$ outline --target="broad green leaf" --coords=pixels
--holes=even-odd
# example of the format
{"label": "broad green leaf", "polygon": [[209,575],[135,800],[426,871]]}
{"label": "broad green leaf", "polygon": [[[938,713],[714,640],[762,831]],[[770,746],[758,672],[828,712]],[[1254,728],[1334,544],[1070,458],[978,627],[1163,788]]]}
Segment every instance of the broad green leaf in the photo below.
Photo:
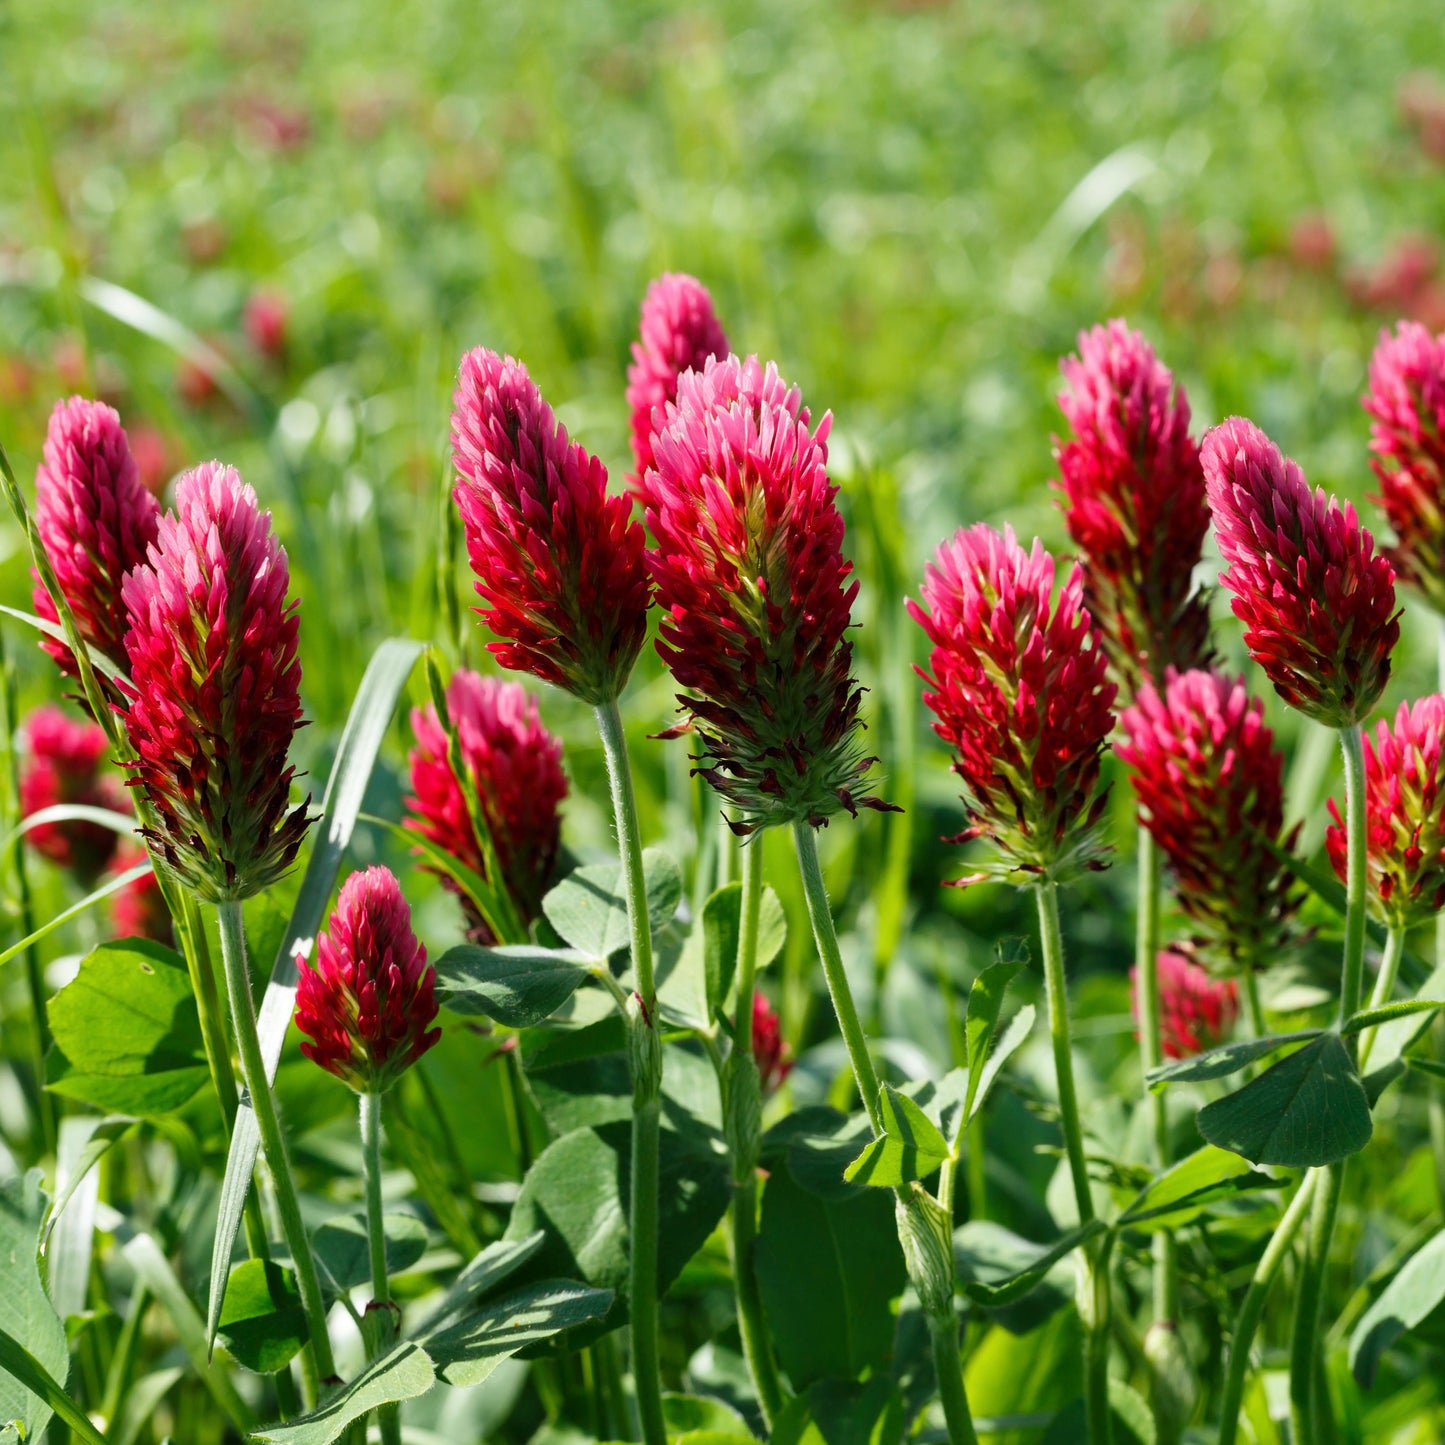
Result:
{"label": "broad green leaf", "polygon": [[432,1360],[421,1346],[407,1341],[361,1373],[354,1381],[312,1413],[282,1424],[269,1426],[250,1435],[252,1440],[277,1445],[332,1445],[352,1422],[362,1418],[380,1405],[412,1399],[425,1394],[435,1382],[436,1375]]}
{"label": "broad green leaf", "polygon": [[1356,1013],[1341,1026],[1340,1033],[1346,1037],[1369,1028],[1376,1028],[1383,1024],[1421,1014],[1432,1013],[1445,1008],[1445,1001],[1431,998],[1416,998],[1394,1001]]}
{"label": "broad green leaf", "polygon": [[[544,915],[562,939],[590,960],[604,961],[630,945],[630,938],[622,866],[617,861],[577,868],[548,893],[542,903]],[[682,897],[682,879],[676,863],[663,851],[649,848],[643,852],[644,879],[651,927],[656,933],[672,918]]]}
{"label": "broad green leaf", "polygon": [[[258,1016],[258,1035],[268,1080],[274,1081],[286,1032],[293,1016],[298,963],[309,959],[370,781],[377,755],[399,697],[423,645],[410,639],[392,638],[381,643],[371,658],[350,710],[326,786],[320,820],[314,825],[312,850],[285,935],[275,957]],[[210,1276],[211,1286],[206,1331],[207,1342],[213,1340],[224,1296],[224,1284],[259,1148],[259,1133],[250,1103],[243,1099],[236,1115],[220,1197]]]}
{"label": "broad green leaf", "polygon": [[[62,1386],[34,1355],[4,1329],[0,1328],[0,1423],[0,1440],[6,1443],[34,1439],[29,1420],[38,1417],[45,1424],[53,1415],[59,1417],[88,1445],[107,1445],[105,1436],[101,1435],[89,1418],[71,1399]],[[20,1399],[29,1414],[7,1416],[5,1400],[11,1397]]]}
{"label": "broad green leaf", "polygon": [[1170,1062],[1150,1071],[1146,1082],[1155,1093],[1172,1082],[1200,1082],[1235,1074],[1253,1062],[1292,1044],[1317,1039],[1323,1034],[1321,1029],[1309,1029],[1287,1034],[1238,1041],[1195,1055]]}
{"label": "broad green leaf", "polygon": [[906,1423],[904,1404],[896,1385],[883,1373],[862,1384],[838,1379],[819,1380],[811,1384],[805,1392],[788,1400],[777,1419],[770,1438],[773,1445],[901,1445]]}
{"label": "broad green leaf", "polygon": [[[1060,1408],[1082,1393],[1082,1335],[1076,1310],[1059,1310],[1027,1335],[1015,1335],[999,1324],[988,1330],[967,1358],[964,1370],[966,1390],[976,1417],[1038,1416]],[[1015,1434],[1004,1439],[1029,1440],[1034,1436]],[[1071,1445],[1079,1445],[1082,1435],[1067,1437]]]}
{"label": "broad green leaf", "polygon": [[61,925],[82,914],[101,901],[151,872],[151,864],[148,860],[112,877],[81,899],[56,913],[31,933],[0,952],[0,965],[4,964],[47,936]]}
{"label": "broad green leaf", "polygon": [[428,1327],[441,1323],[445,1317],[466,1311],[503,1280],[515,1274],[540,1251],[547,1237],[541,1230],[531,1234],[498,1240],[479,1251],[460,1272],[449,1288],[441,1304],[428,1321]]}
{"label": "broad green leaf", "polygon": [[268,1260],[248,1259],[232,1269],[218,1330],[219,1338],[239,1364],[256,1373],[272,1373],[285,1367],[306,1343],[308,1332],[306,1319],[292,1272]]}
{"label": "broad green leaf", "polygon": [[784,1168],[771,1173],[765,1185],[755,1260],[759,1288],[781,1365],[798,1390],[826,1377],[853,1379],[869,1368],[882,1369],[892,1351],[894,1302],[907,1278],[894,1219],[893,1199],[885,1192],[866,1189],[841,1202],[829,1203],[801,1188]]}
{"label": "broad green leaf", "polygon": [[[711,1014],[715,1014],[723,1008],[735,975],[739,943],[742,889],[739,882],[723,885],[706,900],[701,916],[707,1003]],[[762,891],[759,913],[756,966],[760,971],[776,958],[786,942],[787,920],[777,894],[766,885]]]}
{"label": "broad green leaf", "polygon": [[896,1187],[933,1174],[950,1154],[950,1147],[937,1128],[911,1099],[884,1083],[880,1089],[879,1102],[884,1134],[872,1140],[844,1172],[844,1177],[851,1182],[877,1187]]}
{"label": "broad green leaf", "polygon": [[[0,1330],[49,1378],[63,1387],[69,1372],[69,1349],[64,1327],[52,1305],[42,1281],[38,1261],[39,1240],[47,1203],[38,1169],[22,1177],[13,1177],[0,1184],[0,1309]],[[39,1439],[52,1413],[53,1403],[48,1392],[24,1385],[5,1359],[0,1360],[0,1418],[0,1430],[5,1422],[22,1421],[26,1439]]]}
{"label": "broad green leaf", "polygon": [[1368,1101],[1355,1065],[1338,1034],[1328,1033],[1315,1038],[1234,1093],[1205,1106],[1197,1115],[1198,1128],[1207,1141],[1255,1162],[1293,1167],[1316,1167],[1335,1162],[1364,1147],[1371,1137],[1372,1127]]}
{"label": "broad green leaf", "polygon": [[1445,1230],[1437,1233],[1405,1262],[1356,1325],[1349,1342],[1350,1365],[1356,1380],[1365,1389],[1372,1388],[1381,1355],[1400,1337],[1423,1323],[1445,1300]]}
{"label": "broad green leaf", "polygon": [[1003,1274],[995,1267],[986,1269],[987,1279],[967,1272],[978,1268],[978,1260],[956,1251],[955,1262],[961,1266],[959,1284],[968,1297],[985,1308],[997,1309],[1020,1299],[1039,1285],[1056,1263],[1105,1229],[1102,1221],[1094,1220],[1069,1232],[1047,1245],[1034,1245],[1021,1240],[1013,1264],[1018,1266]]}
{"label": "broad green leaf", "polygon": [[[955,1230],[953,1241],[956,1278],[987,1286],[999,1286],[1033,1268],[1051,1246],[1034,1243],[992,1220],[969,1220]],[[1056,1311],[1075,1302],[1076,1275],[1066,1256],[1055,1262],[1028,1291],[1006,1305],[989,1307],[991,1317],[1014,1334],[1025,1334],[1035,1329]]]}
{"label": "broad green leaf", "polygon": [[1027,962],[1026,953],[1024,958],[1010,958],[999,961],[984,969],[973,982],[970,990],[965,1023],[966,1061],[969,1072],[969,1085],[963,1114],[959,1122],[960,1129],[973,1117],[975,1097],[979,1089],[979,1082],[1010,983]]}
{"label": "broad green leaf", "polygon": [[165,1112],[185,1104],[209,1078],[195,1000],[184,960],[171,950],[149,940],[132,939],[100,945],[84,958],[76,978],[51,1000],[48,1012],[57,1050],[48,1060],[48,1085],[55,1092],[135,1116]]}
{"label": "broad green leaf", "polygon": [[723,1400],[714,1397],[668,1392],[663,1395],[663,1412],[669,1436],[694,1437],[694,1445],[701,1445],[696,1439],[699,1435],[729,1437],[746,1442],[754,1440],[742,1416]]}
{"label": "broad green leaf", "polygon": [[[323,1284],[331,1294],[339,1294],[370,1282],[369,1240],[366,1219],[363,1214],[346,1214],[329,1219],[315,1232],[312,1242],[316,1261]],[[407,1270],[422,1257],[428,1245],[428,1233],[424,1224],[412,1214],[394,1212],[384,1214],[382,1222],[388,1275],[393,1276]]]}
{"label": "broad green leaf", "polygon": [[443,1005],[462,1015],[484,1014],[507,1026],[519,1028],[537,1024],[555,1013],[589,975],[588,962],[582,954],[568,950],[552,950],[528,944],[492,948],[463,944],[450,949],[436,962],[436,985]]}
{"label": "broad green leaf", "polygon": [[862,1112],[849,1116],[827,1106],[808,1106],[784,1118],[766,1132],[763,1141],[763,1164],[770,1169],[784,1163],[797,1185],[829,1202],[855,1197],[865,1187],[845,1180],[845,1170],[871,1138],[871,1125]]}
{"label": "broad green leaf", "polygon": [[1213,1201],[1250,1189],[1278,1186],[1279,1181],[1252,1170],[1249,1161],[1230,1151],[1208,1144],[1166,1171],[1140,1192],[1117,1221],[1120,1226],[1132,1228],[1175,1228],[1196,1217]]}
{"label": "broad green leaf", "polygon": [[993,1047],[981,1069],[977,1089],[973,1092],[967,1120],[971,1121],[984,1106],[1000,1072],[1009,1059],[1026,1040],[1031,1032],[1036,1018],[1036,1010],[1034,1004],[1026,1004],[1015,1014]]}

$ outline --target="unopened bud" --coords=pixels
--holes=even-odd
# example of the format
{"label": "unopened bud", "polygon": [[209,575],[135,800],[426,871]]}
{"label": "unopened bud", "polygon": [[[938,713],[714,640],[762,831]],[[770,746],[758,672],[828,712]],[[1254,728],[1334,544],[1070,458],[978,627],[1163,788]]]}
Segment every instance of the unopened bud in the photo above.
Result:
{"label": "unopened bud", "polygon": [[634,991],[627,1000],[626,1013],[629,1063],[633,1086],[634,1107],[639,1109],[657,1101],[661,1087],[662,1061],[661,1040],[652,1014],[639,994]]}
{"label": "unopened bud", "polygon": [[898,1199],[895,1204],[898,1235],[903,1249],[908,1276],[919,1296],[926,1314],[933,1318],[952,1315],[954,1294],[954,1273],[951,1219],[934,1198],[916,1185],[912,1197],[906,1201]]}

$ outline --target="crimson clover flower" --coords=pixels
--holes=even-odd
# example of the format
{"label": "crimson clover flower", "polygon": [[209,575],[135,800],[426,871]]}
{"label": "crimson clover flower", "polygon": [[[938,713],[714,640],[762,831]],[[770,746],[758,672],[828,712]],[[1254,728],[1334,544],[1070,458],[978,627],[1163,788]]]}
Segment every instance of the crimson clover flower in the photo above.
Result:
{"label": "crimson clover flower", "polygon": [[[447,708],[488,829],[505,886],[516,904],[524,924],[536,918],[553,873],[560,843],[560,806],[568,791],[560,741],[541,724],[537,701],[520,685],[458,669],[447,686]],[[461,784],[450,766],[448,740],[433,704],[410,714],[417,745],[408,756],[413,796],[408,799],[408,825],[485,879],[487,867]],[[496,942],[489,926],[463,893],[462,900],[473,942]]]}
{"label": "crimson clover flower", "polygon": [[1026,554],[1008,526],[1001,535],[982,524],[962,529],[942,544],[924,574],[921,605],[909,599],[907,609],[933,643],[927,670],[917,669],[929,689],[923,699],[935,715],[934,731],[954,749],[971,825],[956,841],[984,836],[1000,855],[965,883],[991,875],[1065,878],[1078,867],[1101,868],[1104,845],[1093,836],[1108,793],[1099,789],[1100,759],[1113,724],[1112,705],[1117,692],[1082,600],[1083,570],[1075,564],[1053,606],[1054,561],[1037,540]]}
{"label": "crimson clover flower", "polygon": [[[1162,1050],[1167,1058],[1179,1059],[1207,1051],[1227,1041],[1239,1014],[1238,985],[1233,979],[1214,979],[1207,971],[1176,950],[1162,950],[1156,958],[1160,1005],[1160,1030]],[[1131,1007],[1137,1023],[1139,1016],[1137,969],[1130,969]]]}
{"label": "crimson clover flower", "polygon": [[[1385,719],[1378,723],[1374,739],[1364,738],[1366,809],[1366,865],[1369,890],[1375,908],[1391,927],[1407,928],[1430,917],[1445,905],[1445,771],[1442,767],[1442,744],[1445,740],[1445,698],[1435,693],[1411,703],[1400,703],[1392,729]],[[1346,877],[1347,835],[1339,809],[1332,799],[1329,805],[1335,824],[1327,830],[1326,844],[1330,860],[1342,880]]]}
{"label": "crimson clover flower", "polygon": [[296,1027],[311,1040],[301,1044],[302,1053],[359,1092],[382,1092],[439,1040],[441,1029],[430,1027],[439,1011],[434,995],[435,971],[412,930],[410,910],[395,876],[383,866],[352,873],[343,886],[326,931],[318,938],[316,962],[299,969],[296,1005]]}
{"label": "crimson clover flower", "polygon": [[649,588],[643,559],[644,531],[632,518],[629,498],[609,495],[603,463],[570,440],[521,362],[478,347],[462,358],[451,426],[457,484],[453,494],[461,513],[477,591],[488,606],[476,610],[500,640],[487,645],[505,668],[529,672],[597,706],[614,700],[624,686],[645,638]]}
{"label": "crimson clover flower", "polygon": [[1419,590],[1436,613],[1445,614],[1445,334],[1435,337],[1419,322],[1401,321],[1394,336],[1383,331],[1371,361],[1368,390],[1362,404],[1372,418],[1370,446],[1377,455],[1371,462],[1381,487],[1380,502],[1397,540],[1386,552],[1400,578]]}
{"label": "crimson clover flower", "polygon": [[[46,705],[34,710],[23,727],[28,752],[19,777],[19,809],[24,818],[59,804],[77,804],[128,813],[131,805],[119,781],[103,772],[109,749],[106,733],[93,721],[72,720],[56,706]],[[34,825],[25,835],[30,846],[47,859],[74,872],[83,883],[89,884],[103,872],[116,850],[120,835],[104,825],[84,821],[72,820]]]}
{"label": "crimson clover flower", "polygon": [[132,673],[121,709],[135,758],[132,785],[142,789],[155,813],[154,825],[144,831],[158,862],[180,883],[211,903],[245,899],[277,880],[292,864],[308,825],[307,802],[290,809],[289,745],[301,721],[295,604],[287,599],[289,576],[286,556],[251,490],[235,470],[212,461],[185,473],[176,485],[175,512],[165,515],[147,561],[126,576],[122,591],[131,627],[125,639]]}
{"label": "crimson clover flower", "polygon": [[1084,600],[1121,687],[1131,696],[1144,676],[1162,679],[1165,668],[1198,666],[1208,655],[1209,607],[1207,593],[1192,590],[1192,575],[1210,520],[1198,448],[1190,436],[1188,399],[1142,335],[1116,320],[1078,336],[1079,354],[1061,361],[1068,388],[1057,399],[1075,435],[1057,448],[1067,528],[1084,562]]}
{"label": "crimson clover flower", "polygon": [[753,996],[751,1041],[753,1057],[758,1069],[762,1092],[766,1096],[776,1091],[786,1080],[793,1067],[790,1047],[782,1037],[780,1016],[763,993],[759,990]]}
{"label": "crimson clover flower", "polygon": [[[118,414],[110,406],[75,396],[56,404],[50,417],[41,466],[37,469],[35,524],[61,590],[72,611],[81,639],[124,667],[126,620],[121,598],[122,579],[129,570],[145,561],[148,546],[156,539],[160,513],[158,503],[142,483]],[[77,676],[76,663],[67,645],[48,638],[41,644],[67,675]],[[53,601],[36,574],[32,601],[38,615],[51,622],[59,621]]]}
{"label": "crimson clover flower", "polygon": [[685,693],[679,696],[700,745],[697,771],[742,814],[735,831],[800,820],[821,827],[838,810],[885,806],[862,795],[867,766],[855,742],[861,693],[851,673],[850,611],[858,586],[841,551],[844,526],[826,470],[830,415],[813,428],[797,388],[788,388],[773,364],[729,357],[683,375],[654,440],[654,465],[644,479],[648,524],[657,543],[646,558],[663,613],[657,649]]}
{"label": "crimson clover flower", "polygon": [[1246,626],[1245,643],[1285,701],[1324,725],[1338,728],[1357,724],[1369,712],[1390,677],[1390,653],[1399,635],[1392,566],[1374,550],[1372,535],[1360,525],[1353,506],[1310,489],[1298,464],[1284,457],[1262,430],[1243,418],[1232,418],[1207,433],[1200,451],[1220,550],[1229,567],[1220,580],[1234,594],[1233,611]]}
{"label": "crimson clover flower", "polygon": [[1131,771],[1143,821],[1168,861],[1181,909],[1201,930],[1200,941],[1238,965],[1263,967],[1287,939],[1298,903],[1290,874],[1278,855],[1292,846],[1297,830],[1284,830],[1283,755],[1264,719],[1262,702],[1248,695],[1244,679],[1218,670],[1169,672],[1162,690],[1147,682],[1119,720],[1123,736],[1115,750]]}
{"label": "crimson clover flower", "polygon": [[654,423],[663,420],[663,409],[676,398],[679,376],[690,370],[701,370],[709,359],[728,356],[728,341],[717,317],[709,291],[691,275],[667,272],[650,283],[641,307],[639,340],[632,344],[626,396],[631,418],[631,440],[636,469],[628,482],[638,500],[647,504],[642,480],[653,464]]}
{"label": "crimson clover flower", "polygon": [[[113,932],[117,938],[139,937],[152,939],[170,946],[173,942],[173,927],[171,917],[155,873],[152,871],[135,878],[112,895],[110,900]],[[119,875],[148,860],[145,850],[135,844],[127,843],[118,850],[109,870],[114,874]]]}

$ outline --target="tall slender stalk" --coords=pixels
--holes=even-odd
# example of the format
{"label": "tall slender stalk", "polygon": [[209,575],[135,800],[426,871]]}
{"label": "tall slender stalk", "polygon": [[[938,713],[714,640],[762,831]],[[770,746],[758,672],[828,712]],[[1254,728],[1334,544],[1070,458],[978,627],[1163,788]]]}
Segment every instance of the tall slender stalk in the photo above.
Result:
{"label": "tall slender stalk", "polygon": [[632,1162],[630,1206],[630,1311],[633,1372],[643,1439],[647,1445],[667,1445],[662,1405],[658,1329],[658,1182],[662,1052],[657,1022],[651,933],[642,860],[641,836],[625,735],[616,700],[596,707],[596,717],[606,758],[628,909],[637,1013],[630,1017],[629,1053],[633,1085]]}
{"label": "tall slender stalk", "polygon": [[303,1310],[307,1318],[310,1350],[317,1374],[323,1384],[337,1374],[326,1324],[326,1313],[312,1252],[299,1205],[292,1170],[258,1038],[255,1008],[246,958],[241,905],[237,900],[217,904],[222,956],[243,1077],[256,1118],[263,1152],[271,1173],[283,1232],[291,1253]]}
{"label": "tall slender stalk", "polygon": [[[1076,1094],[1069,1030],[1066,982],[1056,883],[1047,879],[1035,887],[1051,1037],[1057,1080],[1061,1123],[1080,1224],[1089,1224],[1095,1217]],[[1112,1416],[1108,1401],[1108,1347],[1111,1307],[1107,1257],[1095,1246],[1087,1246],[1084,1253],[1086,1275],[1079,1292],[1085,1330],[1085,1396],[1088,1438],[1092,1445],[1109,1445],[1112,1439]]]}
{"label": "tall slender stalk", "polygon": [[[1311,1212],[1307,1255],[1297,1295],[1291,1343],[1290,1412],[1293,1439],[1303,1442],[1317,1439],[1315,1376],[1319,1366],[1318,1339],[1328,1258],[1345,1177],[1345,1162],[1341,1161],[1311,1173],[1319,1177]],[[1346,879],[1347,898],[1339,1015],[1344,1021],[1359,1010],[1363,983],[1366,883],[1366,810],[1363,744],[1358,724],[1340,729],[1345,775],[1347,852]],[[1354,1034],[1345,1043],[1358,1060],[1360,1038]]]}
{"label": "tall slender stalk", "polygon": [[[381,1094],[372,1088],[359,1095],[359,1120],[362,1151],[373,1309],[368,1309],[368,1317],[374,1319],[375,1338],[371,1350],[372,1358],[379,1358],[387,1350],[396,1332],[389,1286],[381,1188],[380,1142],[381,1138]],[[383,1445],[400,1445],[399,1405],[392,1403],[378,1407],[376,1414]]]}

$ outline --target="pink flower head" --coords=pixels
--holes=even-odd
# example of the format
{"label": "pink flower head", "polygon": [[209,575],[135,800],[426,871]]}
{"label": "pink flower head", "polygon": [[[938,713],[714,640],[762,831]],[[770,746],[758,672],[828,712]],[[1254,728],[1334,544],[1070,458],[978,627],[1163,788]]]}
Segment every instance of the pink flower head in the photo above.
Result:
{"label": "pink flower head", "polygon": [[1103,846],[1091,836],[1107,797],[1099,788],[1100,759],[1113,723],[1112,706],[1116,693],[1082,599],[1083,569],[1074,566],[1053,606],[1054,561],[1037,540],[1026,554],[1008,526],[1001,535],[982,524],[960,530],[940,547],[923,575],[923,605],[908,600],[908,611],[932,642],[924,701],[935,714],[934,731],[955,750],[971,825],[959,838],[987,837],[1001,856],[968,882],[990,875],[1065,878],[1077,867],[1102,868]]}
{"label": "pink flower head", "polygon": [[327,930],[318,938],[316,962],[299,970],[296,1007],[296,1027],[311,1040],[301,1044],[302,1053],[359,1092],[382,1092],[439,1040],[441,1029],[430,1027],[439,1012],[434,995],[435,971],[412,930],[410,910],[395,876],[383,866],[351,874],[342,888]]}
{"label": "pink flower head", "polygon": [[737,830],[801,820],[821,827],[838,809],[878,803],[854,794],[867,767],[854,742],[861,693],[851,673],[850,611],[858,586],[841,551],[844,526],[826,470],[829,415],[813,430],[798,391],[787,386],[773,365],[730,357],[684,374],[654,440],[654,465],[644,479],[648,523],[657,544],[646,556],[664,615],[657,648],[686,694],[680,696],[700,743],[698,772],[744,815]]}
{"label": "pink flower head", "polygon": [[[1160,1003],[1160,1026],[1163,1055],[1176,1060],[1201,1053],[1227,1042],[1238,1016],[1238,987],[1233,979],[1217,980],[1182,953],[1164,949],[1156,956]],[[1131,1007],[1137,1022],[1139,1014],[1137,969],[1131,969]]]}
{"label": "pink flower head", "polygon": [[[1385,719],[1378,723],[1374,739],[1364,738],[1367,834],[1367,873],[1370,890],[1378,911],[1392,927],[1406,928],[1429,918],[1445,906],[1445,770],[1442,766],[1442,745],[1445,741],[1445,698],[1437,694],[1398,706],[1393,732]],[[1327,830],[1326,844],[1331,862],[1342,880],[1346,877],[1347,837],[1339,809],[1331,799],[1329,807],[1336,824]]]}
{"label": "pink flower head", "polygon": [[[19,793],[20,811],[24,818],[58,804],[77,804],[128,813],[131,805],[117,779],[102,773],[109,747],[105,732],[95,722],[72,720],[57,707],[46,704],[30,715],[23,728],[29,752],[21,770]],[[53,862],[75,872],[83,882],[90,883],[103,872],[115,851],[120,836],[108,827],[89,822],[69,821],[39,824],[24,835],[32,848]]]}
{"label": "pink flower head", "polygon": [[1165,668],[1198,666],[1208,654],[1209,608],[1207,594],[1192,590],[1192,575],[1210,522],[1198,450],[1190,435],[1187,397],[1141,335],[1117,320],[1079,335],[1079,354],[1060,363],[1068,386],[1058,399],[1075,437],[1057,449],[1069,534],[1084,556],[1084,600],[1121,687],[1132,695],[1144,675],[1162,680]]}
{"label": "pink flower head", "polygon": [[644,534],[626,497],[608,496],[603,464],[569,439],[520,361],[478,347],[463,357],[452,417],[453,454],[459,480],[453,492],[462,516],[477,591],[489,606],[477,610],[500,641],[488,645],[504,668],[529,672],[595,705],[613,700],[623,688],[645,638],[649,590],[643,558]]}
{"label": "pink flower head", "polygon": [[1371,431],[1372,466],[1381,486],[1380,500],[1397,541],[1386,551],[1399,576],[1419,590],[1436,613],[1445,614],[1445,334],[1435,337],[1420,323],[1401,321],[1394,336],[1382,331],[1370,365],[1370,385],[1362,404],[1373,420]]}
{"label": "pink flower head", "polygon": [[159,862],[181,883],[208,901],[245,899],[277,880],[291,866],[308,825],[307,802],[288,808],[293,769],[286,763],[290,742],[301,721],[295,603],[288,600],[288,561],[254,495],[235,470],[212,461],[185,473],[176,484],[175,514],[166,514],[147,562],[126,576],[122,591],[131,626],[126,641],[132,671],[123,714],[135,757],[133,785],[143,789],[156,815],[147,837]]}
{"label": "pink flower head", "polygon": [[[117,938],[140,937],[171,945],[174,937],[171,917],[155,873],[151,872],[138,877],[110,897],[113,932]],[[148,855],[140,846],[127,843],[117,853],[110,870],[113,874],[121,874],[146,861]]]}
{"label": "pink flower head", "polygon": [[[560,806],[568,791],[560,742],[541,723],[537,702],[520,685],[458,669],[447,688],[447,708],[491,838],[504,882],[525,924],[536,918],[553,874],[560,842]],[[448,739],[433,705],[410,714],[417,745],[408,756],[413,796],[407,800],[410,826],[485,879],[488,870],[461,786],[449,763]],[[463,894],[471,939],[482,944],[496,942],[491,930]]]}
{"label": "pink flower head", "polygon": [[754,993],[751,1039],[753,1056],[758,1068],[763,1095],[767,1096],[782,1086],[794,1066],[790,1047],[782,1037],[780,1017],[764,994],[759,991]]}
{"label": "pink flower head", "polygon": [[1297,905],[1291,877],[1274,850],[1292,846],[1294,834],[1284,832],[1283,756],[1264,720],[1261,701],[1249,698],[1243,678],[1207,670],[1170,671],[1162,691],[1147,682],[1119,720],[1124,737],[1115,748],[1131,771],[1143,821],[1168,861],[1182,911],[1201,929],[1201,940],[1233,962],[1253,966],[1272,957],[1286,940]]}
{"label": "pink flower head", "polygon": [[1376,552],[1371,534],[1360,526],[1353,506],[1310,489],[1298,465],[1285,457],[1260,429],[1242,418],[1231,418],[1208,433],[1202,446],[1202,459],[1220,550],[1229,567],[1220,579],[1235,595],[1233,610],[1246,627],[1245,642],[1286,702],[1329,727],[1354,725],[1369,712],[1389,678],[1391,652],[1399,635],[1392,567]]}
{"label": "pink flower head", "polygon": [[643,480],[653,464],[654,422],[663,422],[666,405],[676,399],[679,376],[690,370],[701,370],[710,358],[725,358],[729,352],[727,339],[715,313],[710,293],[698,280],[684,273],[664,273],[650,284],[641,307],[640,340],[633,343],[626,396],[631,415],[631,438],[636,470],[628,482],[640,502],[647,504]]}
{"label": "pink flower head", "polygon": [[[124,611],[121,601],[121,580],[130,569],[144,562],[159,525],[159,505],[142,484],[117,412],[107,405],[77,396],[56,404],[49,421],[42,462],[36,476],[36,526],[62,592],[70,606],[81,638],[120,666],[126,664]],[[54,623],[59,619],[53,601],[36,577],[32,602],[38,615]],[[48,639],[41,644],[69,676],[77,675],[75,661],[65,644]]]}

